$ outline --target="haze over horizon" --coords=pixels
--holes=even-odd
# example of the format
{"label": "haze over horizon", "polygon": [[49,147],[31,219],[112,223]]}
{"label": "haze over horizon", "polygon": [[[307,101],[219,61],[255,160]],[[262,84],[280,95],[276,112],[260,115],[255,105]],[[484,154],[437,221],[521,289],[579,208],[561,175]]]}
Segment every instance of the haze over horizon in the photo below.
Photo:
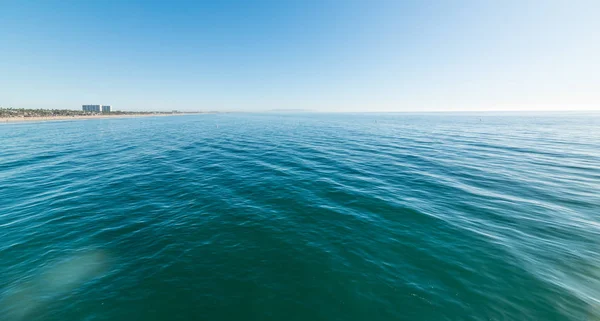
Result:
{"label": "haze over horizon", "polygon": [[160,2],[148,1],[4,1],[0,3],[0,107],[78,109],[83,104],[109,104],[118,110],[192,110],[250,111],[280,109],[298,109],[331,112],[382,111],[585,110],[600,110],[600,43],[598,39],[600,1],[502,1],[496,2],[452,1],[266,1],[240,1],[201,2],[189,1]]}

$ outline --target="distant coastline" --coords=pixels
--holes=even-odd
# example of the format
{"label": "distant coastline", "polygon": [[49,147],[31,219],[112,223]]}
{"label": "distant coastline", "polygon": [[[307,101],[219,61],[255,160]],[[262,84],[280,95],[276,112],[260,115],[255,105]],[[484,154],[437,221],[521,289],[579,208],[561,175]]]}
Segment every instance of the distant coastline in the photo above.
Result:
{"label": "distant coastline", "polygon": [[113,115],[91,115],[83,116],[85,115],[73,116],[45,116],[23,117],[6,117],[0,118],[0,123],[30,122],[57,121],[82,120],[98,119],[117,118],[125,118],[148,117],[178,116],[185,115],[190,115],[186,113],[180,113],[178,114],[135,114]]}
{"label": "distant coastline", "polygon": [[83,120],[97,119],[120,118],[148,117],[171,116],[176,116],[196,114],[200,114],[215,113],[213,112],[122,112],[100,113],[92,113],[73,110],[57,110],[35,109],[12,109],[0,108],[0,123],[31,122],[56,121]]}
{"label": "distant coastline", "polygon": [[315,110],[305,109],[272,109],[267,112],[285,113],[310,113],[315,112]]}

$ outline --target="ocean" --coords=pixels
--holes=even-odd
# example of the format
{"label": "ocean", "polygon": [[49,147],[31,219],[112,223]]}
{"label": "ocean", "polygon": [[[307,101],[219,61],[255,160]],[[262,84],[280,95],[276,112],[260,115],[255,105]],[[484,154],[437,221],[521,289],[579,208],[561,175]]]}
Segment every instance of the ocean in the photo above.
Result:
{"label": "ocean", "polygon": [[0,321],[300,320],[369,320],[600,320],[600,113],[571,113],[514,113],[330,114],[308,113],[220,114],[4,124],[0,127]]}

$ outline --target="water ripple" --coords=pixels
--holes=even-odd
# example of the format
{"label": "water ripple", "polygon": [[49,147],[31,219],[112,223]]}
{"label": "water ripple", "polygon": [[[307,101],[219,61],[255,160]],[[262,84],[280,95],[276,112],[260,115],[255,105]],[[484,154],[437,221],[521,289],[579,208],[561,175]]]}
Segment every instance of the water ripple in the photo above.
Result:
{"label": "water ripple", "polygon": [[283,320],[591,320],[600,318],[600,135],[599,114],[426,114],[230,114],[1,125],[0,130],[0,290],[0,320],[230,320],[234,319]]}

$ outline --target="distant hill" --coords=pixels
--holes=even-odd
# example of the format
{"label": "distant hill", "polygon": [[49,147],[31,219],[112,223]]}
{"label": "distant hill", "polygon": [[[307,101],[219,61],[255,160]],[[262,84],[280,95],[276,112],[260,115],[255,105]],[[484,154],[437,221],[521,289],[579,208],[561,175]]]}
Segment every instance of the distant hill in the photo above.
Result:
{"label": "distant hill", "polygon": [[272,109],[267,112],[315,112],[314,110],[304,109]]}

